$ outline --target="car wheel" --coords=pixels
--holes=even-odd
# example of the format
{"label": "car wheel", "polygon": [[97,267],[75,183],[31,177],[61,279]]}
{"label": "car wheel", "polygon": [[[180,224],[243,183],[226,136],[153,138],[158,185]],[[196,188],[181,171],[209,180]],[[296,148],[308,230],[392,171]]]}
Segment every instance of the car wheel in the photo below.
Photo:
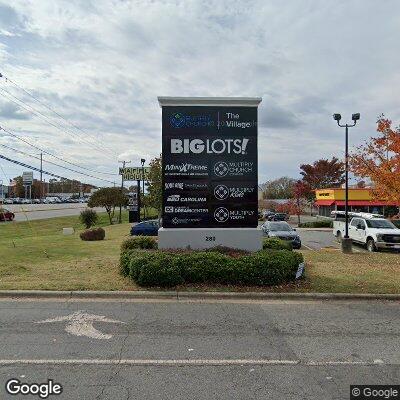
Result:
{"label": "car wheel", "polygon": [[377,249],[375,243],[373,239],[368,239],[367,242],[367,249],[369,252],[373,252],[377,251]]}

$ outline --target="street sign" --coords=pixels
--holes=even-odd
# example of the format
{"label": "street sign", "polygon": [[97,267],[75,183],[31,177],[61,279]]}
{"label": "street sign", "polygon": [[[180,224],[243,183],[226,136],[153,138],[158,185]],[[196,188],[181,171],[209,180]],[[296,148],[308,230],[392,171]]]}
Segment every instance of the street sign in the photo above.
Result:
{"label": "street sign", "polygon": [[119,170],[119,174],[122,175],[124,180],[127,181],[143,180],[143,174],[144,176],[144,180],[149,180],[148,176],[150,171],[150,167],[126,167],[124,168],[120,167]]}
{"label": "street sign", "polygon": [[24,186],[25,185],[31,185],[33,182],[33,172],[28,171],[24,171],[22,177]]}
{"label": "street sign", "polygon": [[258,224],[257,127],[257,106],[192,106],[162,106],[162,130],[163,218],[163,228],[256,228]]}

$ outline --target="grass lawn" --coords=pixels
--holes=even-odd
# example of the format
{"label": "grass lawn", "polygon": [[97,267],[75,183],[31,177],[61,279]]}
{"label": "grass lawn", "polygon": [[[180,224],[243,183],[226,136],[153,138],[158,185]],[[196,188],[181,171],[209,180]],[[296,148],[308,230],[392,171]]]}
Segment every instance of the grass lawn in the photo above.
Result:
{"label": "grass lawn", "polygon": [[371,293],[400,293],[400,254],[383,252],[375,253],[355,253],[347,256],[339,251],[329,250],[325,251],[304,251],[302,252],[306,261],[306,283],[303,290],[312,292]]}
{"label": "grass lawn", "polygon": [[[108,226],[107,214],[100,214],[99,226],[103,226],[106,231],[106,240],[96,242],[84,242],[78,236],[83,227],[76,216],[36,220],[31,222],[7,223],[0,223],[0,289],[91,290],[137,290],[136,285],[128,279],[121,276],[118,269],[120,244],[129,234],[130,225],[127,221],[127,214],[125,211],[122,224]],[[309,292],[396,293],[400,293],[400,255],[387,253],[355,253],[351,255],[345,255],[338,251],[328,250],[319,251],[302,251],[306,262],[306,279],[288,285],[266,288],[252,288],[217,286],[202,286],[179,288],[181,290],[231,290]],[[74,227],[76,231],[73,236],[62,236],[62,227]]]}
{"label": "grass lawn", "polygon": [[[107,214],[100,214],[99,226],[103,226],[106,231],[105,241],[89,242],[82,241],[79,237],[79,233],[83,228],[77,216],[64,217],[26,222],[0,223],[0,289],[35,289],[58,290],[134,290],[136,285],[118,274],[119,245],[129,234],[130,225],[127,221],[126,211],[123,215],[123,223],[119,225],[106,226],[108,222]],[[68,236],[63,236],[62,227],[74,227],[76,231],[74,235]]]}

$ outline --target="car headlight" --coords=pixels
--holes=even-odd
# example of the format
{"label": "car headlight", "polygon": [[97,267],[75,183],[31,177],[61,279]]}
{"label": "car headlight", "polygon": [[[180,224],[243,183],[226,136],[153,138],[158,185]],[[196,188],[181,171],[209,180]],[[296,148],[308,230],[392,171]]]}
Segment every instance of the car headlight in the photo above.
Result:
{"label": "car headlight", "polygon": [[381,234],[377,234],[376,237],[377,237],[377,241],[383,241],[383,238],[382,240],[383,235]]}

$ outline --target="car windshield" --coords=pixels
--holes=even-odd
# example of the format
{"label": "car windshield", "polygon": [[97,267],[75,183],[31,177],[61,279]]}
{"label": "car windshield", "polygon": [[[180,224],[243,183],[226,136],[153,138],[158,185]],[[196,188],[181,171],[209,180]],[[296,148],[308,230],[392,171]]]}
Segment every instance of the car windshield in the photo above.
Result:
{"label": "car windshield", "polygon": [[269,230],[274,231],[292,231],[292,228],[287,223],[283,222],[277,222],[275,223],[270,223],[268,226]]}
{"label": "car windshield", "polygon": [[366,223],[369,228],[388,229],[397,229],[395,225],[391,222],[387,220],[383,219],[369,219],[371,220],[366,220]]}

